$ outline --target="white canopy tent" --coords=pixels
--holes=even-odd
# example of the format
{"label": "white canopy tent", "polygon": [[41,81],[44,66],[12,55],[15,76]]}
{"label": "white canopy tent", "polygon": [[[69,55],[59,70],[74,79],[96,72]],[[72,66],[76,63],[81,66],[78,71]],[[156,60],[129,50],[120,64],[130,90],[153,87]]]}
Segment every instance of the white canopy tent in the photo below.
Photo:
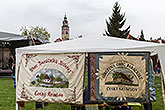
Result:
{"label": "white canopy tent", "polygon": [[18,35],[20,34],[15,34],[4,32],[0,32],[0,41],[10,41],[23,40],[27,40],[27,37],[26,36]]}
{"label": "white canopy tent", "polygon": [[67,41],[55,43],[42,45],[32,46],[17,49],[18,53],[20,52],[27,53],[41,53],[45,52],[52,53],[50,52],[59,53],[63,53],[80,52],[108,52],[116,50],[136,50],[134,49],[143,50],[148,50],[157,52],[159,50],[164,51],[162,50],[164,47],[164,46],[156,43],[152,43],[139,41],[123,39],[116,38],[110,37],[83,37],[85,38],[81,38]]}
{"label": "white canopy tent", "polygon": [[16,65],[16,70],[17,68],[21,58],[22,54],[41,53],[77,53],[96,52],[111,52],[116,51],[114,52],[121,51],[149,51],[152,53],[158,53],[158,57],[159,57],[162,69],[164,82],[165,80],[165,57],[164,59],[165,53],[165,45],[161,44],[154,43],[148,42],[138,41],[125,39],[121,39],[112,37],[100,37],[97,36],[93,37],[87,37],[71,40],[55,43],[41,45],[31,46],[21,48],[17,48],[16,51],[16,60],[17,58]]}

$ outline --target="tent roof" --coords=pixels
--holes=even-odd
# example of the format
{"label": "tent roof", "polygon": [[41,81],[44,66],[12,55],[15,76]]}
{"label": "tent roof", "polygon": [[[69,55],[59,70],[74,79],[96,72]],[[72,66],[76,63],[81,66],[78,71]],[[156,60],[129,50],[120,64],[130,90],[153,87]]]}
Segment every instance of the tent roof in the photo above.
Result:
{"label": "tent roof", "polygon": [[17,63],[16,65],[18,66],[22,54],[39,53],[70,53],[89,52],[108,52],[129,51],[147,51],[159,53],[158,54],[160,60],[161,66],[163,72],[164,84],[165,82],[165,58],[164,60],[165,52],[165,45],[156,43],[147,42],[139,41],[124,39],[117,38],[111,37],[84,37],[78,39],[65,41],[54,43],[40,45],[24,47],[22,48],[17,48],[16,50],[17,56],[16,54]]}
{"label": "tent roof", "polygon": [[150,51],[151,49],[149,48],[162,46],[162,44],[153,43],[149,42],[137,41],[133,40],[123,39],[111,37],[84,37],[82,38],[71,40],[54,43],[47,44],[34,46],[30,46],[21,48],[18,48],[18,50],[27,50],[28,54],[29,52],[34,53],[42,53],[48,52],[48,53],[52,52],[59,53],[79,52],[108,52],[113,50],[117,50],[140,49],[140,50],[142,49],[146,50],[148,47]]}
{"label": "tent roof", "polygon": [[8,41],[21,40],[26,40],[27,38],[26,37],[21,35],[15,34],[4,32],[0,32],[0,41]]}

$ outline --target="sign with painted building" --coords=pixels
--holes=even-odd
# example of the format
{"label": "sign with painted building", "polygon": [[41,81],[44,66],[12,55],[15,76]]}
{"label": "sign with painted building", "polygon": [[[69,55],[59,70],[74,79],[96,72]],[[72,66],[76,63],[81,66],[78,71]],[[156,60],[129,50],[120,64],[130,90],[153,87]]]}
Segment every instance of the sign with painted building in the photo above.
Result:
{"label": "sign with painted building", "polygon": [[46,102],[54,102],[73,103],[82,104],[83,102],[83,88],[84,70],[85,54],[23,54],[21,60],[17,74],[17,81],[16,96],[16,100],[19,101],[34,101],[41,102],[39,101]]}
{"label": "sign with painted building", "polygon": [[[117,102],[146,102],[149,100],[149,96],[148,91],[149,91],[148,87],[149,61],[149,53],[135,53],[127,52],[129,53],[124,52],[126,53],[99,53],[89,54],[90,59],[90,63],[91,65],[93,61],[94,63],[93,67],[89,68],[94,70],[96,70],[92,73],[91,69],[90,73],[91,75],[90,84],[90,100],[96,101]],[[93,82],[92,78],[92,74],[94,74],[93,75],[95,80]]]}

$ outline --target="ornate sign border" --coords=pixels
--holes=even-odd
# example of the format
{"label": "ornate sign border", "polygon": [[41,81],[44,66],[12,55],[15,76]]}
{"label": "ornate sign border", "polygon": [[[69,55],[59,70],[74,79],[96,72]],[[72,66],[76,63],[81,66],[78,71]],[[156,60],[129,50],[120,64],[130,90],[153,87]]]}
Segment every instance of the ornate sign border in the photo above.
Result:
{"label": "ornate sign border", "polygon": [[[149,101],[148,86],[149,88],[148,84],[149,74],[148,76],[149,70],[149,57],[150,53],[148,52],[105,52],[103,53],[89,53],[88,56],[88,72],[89,80],[88,78],[89,90],[89,99],[92,101],[101,102],[99,101],[112,102],[147,102]],[[103,54],[104,55],[118,55],[118,54],[130,56],[142,56],[143,59],[141,60],[145,60],[146,64],[146,74],[148,78],[147,77],[146,83],[146,87],[145,87],[146,89],[145,94],[143,94],[142,98],[138,98],[122,97],[105,97],[100,93],[99,92],[99,81],[98,74],[97,74],[99,70],[99,58],[101,58]],[[96,71],[93,71],[94,70]],[[93,80],[94,79],[96,80]]]}

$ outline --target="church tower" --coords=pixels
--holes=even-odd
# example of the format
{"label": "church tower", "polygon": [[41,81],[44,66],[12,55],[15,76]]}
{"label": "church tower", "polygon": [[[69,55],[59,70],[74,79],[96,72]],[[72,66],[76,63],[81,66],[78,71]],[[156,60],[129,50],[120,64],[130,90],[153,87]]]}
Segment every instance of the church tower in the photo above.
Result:
{"label": "church tower", "polygon": [[69,40],[69,27],[66,15],[65,14],[64,19],[62,23],[62,39],[63,41],[68,40]]}

